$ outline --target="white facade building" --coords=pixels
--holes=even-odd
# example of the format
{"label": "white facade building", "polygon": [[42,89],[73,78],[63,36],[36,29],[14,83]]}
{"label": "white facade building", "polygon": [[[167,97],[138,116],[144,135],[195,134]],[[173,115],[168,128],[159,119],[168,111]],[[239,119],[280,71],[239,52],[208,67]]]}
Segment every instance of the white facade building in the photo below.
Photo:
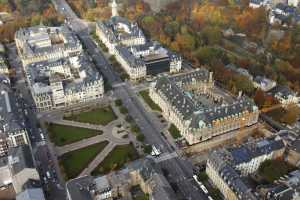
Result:
{"label": "white facade building", "polygon": [[[202,68],[201,69],[171,77],[160,77],[151,85],[149,93],[151,98],[162,110],[162,115],[177,127],[181,134],[187,141],[189,144],[193,144],[208,140],[213,137],[227,132],[257,123],[259,112],[257,107],[250,98],[242,97],[236,100],[232,99],[226,100],[225,95],[219,93],[213,82],[212,73],[209,73],[206,69]],[[208,97],[208,100],[203,99]]]}
{"label": "white facade building", "polygon": [[22,60],[23,66],[26,73],[27,82],[29,86],[38,111],[44,111],[63,108],[72,105],[96,100],[102,98],[104,90],[103,78],[94,68],[92,64],[84,53],[80,42],[76,35],[63,25],[62,27],[33,27],[25,29],[20,29],[16,34],[16,42],[19,54]]}
{"label": "white facade building", "polygon": [[129,22],[127,19],[120,17],[116,15],[116,8],[117,6],[115,1],[112,2],[112,11],[113,15],[112,18],[106,21],[98,21],[96,24],[96,33],[99,38],[105,45],[108,49],[110,54],[114,55],[123,68],[132,80],[144,78],[148,75],[152,75],[166,71],[173,73],[180,71],[182,63],[181,57],[167,50],[157,43],[148,42],[142,31],[136,23]]}

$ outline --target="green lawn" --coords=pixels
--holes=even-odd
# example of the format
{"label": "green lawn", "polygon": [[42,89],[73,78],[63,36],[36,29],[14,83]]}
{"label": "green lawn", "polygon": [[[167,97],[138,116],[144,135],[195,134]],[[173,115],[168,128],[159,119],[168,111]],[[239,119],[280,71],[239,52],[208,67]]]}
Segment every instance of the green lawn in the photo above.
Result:
{"label": "green lawn", "polygon": [[90,129],[87,129],[76,127],[67,126],[55,124],[50,124],[48,127],[49,136],[52,142],[54,142],[56,146],[61,146],[79,141],[83,139],[95,136],[103,133],[102,131],[98,131]]}
{"label": "green lawn", "polygon": [[116,120],[117,118],[117,117],[110,106],[109,107],[99,108],[93,110],[88,112],[84,112],[70,116],[65,116],[64,119],[67,120],[76,121],[84,123],[88,123],[100,125],[106,125],[112,121]]}
{"label": "green lawn", "polygon": [[67,179],[75,178],[75,177],[79,175],[82,170],[103,150],[108,143],[107,141],[103,141],[105,142],[98,143],[84,148],[67,153],[60,157],[59,160],[61,167],[62,167]]}
{"label": "green lawn", "polygon": [[267,160],[261,164],[258,171],[263,180],[264,180],[268,183],[272,183],[276,180],[280,178],[281,176],[285,175],[294,170],[295,170],[295,167],[289,164],[283,160]]}
{"label": "green lawn", "polygon": [[162,112],[161,108],[155,103],[153,102],[149,95],[149,90],[145,90],[140,92],[139,93],[147,104],[149,105],[151,109],[157,111]]}
{"label": "green lawn", "polygon": [[177,128],[174,124],[171,124],[170,128],[168,130],[174,139],[178,139],[178,138],[182,137],[179,130]]}
{"label": "green lawn", "polygon": [[92,175],[96,175],[105,174],[113,170],[117,170],[121,168],[128,162],[134,160],[138,158],[138,154],[137,154],[136,150],[132,144],[127,144],[129,145],[123,145],[115,147],[115,149],[109,153],[109,154],[102,162],[92,173]]}

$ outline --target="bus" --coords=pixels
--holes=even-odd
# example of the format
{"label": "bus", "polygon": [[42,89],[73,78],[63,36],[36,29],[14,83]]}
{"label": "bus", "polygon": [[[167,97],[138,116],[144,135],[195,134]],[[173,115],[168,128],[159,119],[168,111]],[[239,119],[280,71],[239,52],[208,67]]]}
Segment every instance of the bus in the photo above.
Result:
{"label": "bus", "polygon": [[161,151],[158,149],[160,148],[158,148],[154,145],[152,145],[152,150],[151,155],[157,157],[161,154]]}

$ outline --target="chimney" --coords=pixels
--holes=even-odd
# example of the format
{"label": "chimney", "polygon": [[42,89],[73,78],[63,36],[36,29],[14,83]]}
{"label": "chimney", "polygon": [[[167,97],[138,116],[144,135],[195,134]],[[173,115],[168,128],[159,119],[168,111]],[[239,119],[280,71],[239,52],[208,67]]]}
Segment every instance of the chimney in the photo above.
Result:
{"label": "chimney", "polygon": [[242,95],[242,91],[239,91],[238,98],[239,99],[241,99]]}
{"label": "chimney", "polygon": [[213,82],[213,72],[209,72],[209,81],[210,83]]}

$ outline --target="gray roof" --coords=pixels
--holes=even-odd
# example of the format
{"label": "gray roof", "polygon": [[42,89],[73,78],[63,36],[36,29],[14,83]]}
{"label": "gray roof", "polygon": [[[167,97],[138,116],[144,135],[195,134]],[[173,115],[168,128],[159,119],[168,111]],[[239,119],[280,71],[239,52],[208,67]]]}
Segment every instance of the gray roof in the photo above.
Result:
{"label": "gray roof", "polygon": [[171,77],[163,76],[158,78],[155,83],[154,88],[156,90],[171,104],[173,109],[181,115],[184,120],[191,120],[190,128],[199,128],[199,122],[201,121],[205,122],[207,126],[211,125],[214,120],[226,117],[227,116],[231,116],[244,111],[248,111],[252,112],[256,107],[254,103],[250,98],[244,97],[241,98],[228,105],[208,105],[203,101],[195,99],[191,93],[183,89],[183,86],[190,84],[195,81],[198,82],[209,82],[209,72],[204,68],[200,69]]}
{"label": "gray roof", "polygon": [[291,145],[290,149],[297,152],[298,153],[300,153],[300,139],[297,139],[291,143]]}
{"label": "gray roof", "polygon": [[26,189],[26,190],[18,194],[17,193],[16,200],[44,200],[45,198],[43,191],[41,188],[29,188],[31,189]]}
{"label": "gray roof", "polygon": [[95,179],[91,176],[82,176],[84,177],[80,177],[71,180],[66,183],[66,188],[70,198],[69,200],[93,200],[93,198],[90,191],[91,191],[91,189],[95,187],[94,180]]}
{"label": "gray roof", "polygon": [[152,192],[151,194],[154,200],[176,200],[177,198],[174,191],[171,187],[169,183],[163,175],[161,170],[157,164],[156,164],[152,158],[148,157],[146,157],[146,158],[138,160],[134,162],[133,162],[128,166],[129,170],[138,170],[144,181],[144,182],[151,181]]}
{"label": "gray roof", "polygon": [[284,86],[280,85],[276,87],[271,90],[270,92],[275,95],[278,95],[285,99],[288,99],[288,96],[295,96],[298,94],[292,90],[287,86]]}
{"label": "gray roof", "polygon": [[[137,23],[133,23],[129,21],[125,18],[117,16],[115,16],[106,21],[98,21],[97,24],[106,34],[110,41],[113,43],[132,38],[141,37],[145,37],[142,31],[138,26]],[[118,25],[121,24],[127,28],[128,30],[128,32],[124,31],[118,31]]]}
{"label": "gray roof", "polygon": [[10,148],[9,151],[8,158],[9,164],[11,171],[12,174],[15,175],[22,171],[23,169],[30,168],[35,168],[34,165],[32,156],[30,148],[28,145],[21,145],[21,146]]}
{"label": "gray roof", "polygon": [[231,189],[237,195],[240,200],[251,200],[260,199],[254,193],[244,180],[239,171],[234,169],[236,166],[242,163],[248,162],[257,157],[266,154],[268,154],[274,151],[284,148],[283,140],[278,140],[274,138],[268,138],[261,140],[247,143],[237,147],[225,149],[221,148],[212,152],[209,156],[208,159],[212,166],[215,170],[222,178],[228,185]]}
{"label": "gray roof", "polygon": [[251,161],[253,158],[258,157],[262,155],[268,154],[276,150],[279,150],[284,148],[284,144],[282,140],[266,139],[258,142],[250,143],[248,143],[239,147],[235,148],[229,149],[229,151],[233,158],[232,162],[236,165],[247,162]]}
{"label": "gray roof", "polygon": [[5,81],[1,83],[0,84],[0,118],[1,116],[0,123],[0,133],[5,134],[12,134],[16,132],[22,131],[25,129],[23,123],[24,125],[24,119],[22,115],[23,114],[19,112],[18,102],[17,104],[17,98],[13,92],[11,90],[9,85],[5,83]]}
{"label": "gray roof", "polygon": [[130,52],[126,46],[122,45],[118,45],[117,47],[116,45],[116,49],[123,58],[128,64],[131,68],[137,68],[145,66],[145,64],[143,60],[139,58],[137,58]]}
{"label": "gray roof", "polygon": [[209,156],[209,160],[212,165],[216,171],[228,185],[231,189],[238,197],[238,199],[243,200],[258,200],[259,198],[255,196],[252,190],[247,185],[243,180],[241,176],[237,173],[231,165],[224,161],[224,157],[225,158],[230,155],[223,153],[226,151],[220,150],[219,151],[215,151],[210,154]]}
{"label": "gray roof", "polygon": [[[16,39],[22,41],[22,56],[27,57],[32,57],[36,55],[40,55],[52,53],[58,51],[63,51],[70,48],[81,47],[81,44],[74,32],[70,31],[68,27],[64,25],[60,27],[48,27],[42,26],[28,27],[19,29],[16,33]],[[48,41],[51,40],[51,46],[38,46],[37,43],[43,41]],[[59,38],[63,41],[61,43],[57,43],[53,42],[53,38]]]}
{"label": "gray roof", "polygon": [[[81,54],[82,55],[78,55],[78,62],[80,66],[77,70],[72,65],[69,60],[69,58],[63,58],[55,60],[32,63],[26,66],[27,72],[27,79],[29,80],[30,84],[33,89],[34,94],[45,93],[51,93],[51,88],[49,87],[51,75],[50,74],[51,68],[62,65],[64,68],[70,67],[74,77],[70,78],[71,77],[66,77],[62,80],[63,82],[64,89],[66,93],[71,92],[78,92],[82,90],[84,86],[98,80],[102,79],[101,75],[92,67],[92,63],[89,61],[85,55]],[[83,78],[79,78],[75,73],[83,72],[87,75]]]}

